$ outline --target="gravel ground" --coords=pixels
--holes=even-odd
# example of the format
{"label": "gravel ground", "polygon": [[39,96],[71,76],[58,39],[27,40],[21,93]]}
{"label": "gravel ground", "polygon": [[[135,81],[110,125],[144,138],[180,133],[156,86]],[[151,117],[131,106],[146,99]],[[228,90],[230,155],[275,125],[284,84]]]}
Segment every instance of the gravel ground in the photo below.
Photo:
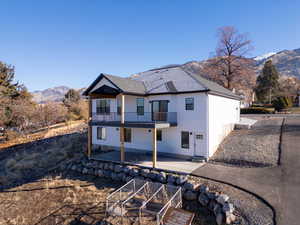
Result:
{"label": "gravel ground", "polygon": [[283,122],[283,118],[259,118],[258,122],[249,130],[235,130],[222,142],[217,151],[211,159],[210,162],[216,162],[225,164],[230,165],[246,167],[264,167],[277,166],[279,157],[279,147],[280,141],[281,127]]}
{"label": "gravel ground", "polygon": [[210,189],[210,190],[218,192],[223,193],[229,196],[230,198],[229,202],[233,203],[236,209],[234,213],[238,219],[234,224],[245,225],[273,225],[273,219],[274,215],[272,209],[265,204],[254,196],[238,189],[232,187],[232,186],[193,176],[191,176],[191,179],[195,179],[196,183],[206,184]]}

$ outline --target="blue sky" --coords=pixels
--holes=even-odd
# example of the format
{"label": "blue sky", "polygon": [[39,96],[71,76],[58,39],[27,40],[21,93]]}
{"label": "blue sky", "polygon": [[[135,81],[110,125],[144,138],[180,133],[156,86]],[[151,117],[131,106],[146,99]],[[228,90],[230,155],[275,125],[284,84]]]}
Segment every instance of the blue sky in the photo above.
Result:
{"label": "blue sky", "polygon": [[254,56],[273,51],[300,48],[300,1],[258,0],[245,1],[223,0],[196,1],[172,0],[124,0],[120,1],[112,0],[66,0],[36,1],[2,0],[1,4],[0,23],[0,60],[15,66],[16,70],[16,79],[27,86],[30,91],[61,85],[65,85],[76,88],[86,87],[102,72],[118,75],[125,76],[167,64],[182,63],[192,60],[202,60],[208,58],[215,48],[216,44],[216,28],[227,25],[235,26],[240,32],[249,34],[255,48],[251,55]]}

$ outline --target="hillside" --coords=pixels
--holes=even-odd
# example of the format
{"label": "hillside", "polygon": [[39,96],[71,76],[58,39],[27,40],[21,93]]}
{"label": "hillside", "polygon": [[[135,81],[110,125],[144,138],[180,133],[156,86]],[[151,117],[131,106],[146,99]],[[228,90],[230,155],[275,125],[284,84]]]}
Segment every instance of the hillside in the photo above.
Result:
{"label": "hillside", "polygon": [[[257,74],[258,75],[262,69],[265,61],[271,59],[278,70],[283,77],[296,77],[300,79],[300,48],[293,50],[284,50],[276,53],[274,52],[267,53],[260,56],[255,57],[249,60],[253,61],[254,66]],[[61,101],[66,93],[70,88],[66,86],[57,86],[59,87],[50,88],[40,91],[36,91],[32,93],[34,97],[34,101],[39,103],[43,103],[51,101]],[[187,62],[181,65],[185,69],[200,75],[205,76],[203,72],[203,66],[206,62],[206,60],[201,61],[193,61]],[[77,89],[82,93],[85,88],[80,88],[82,89]]]}
{"label": "hillside", "polygon": [[[64,96],[71,88],[70,88],[66,86],[60,86],[56,87],[50,88],[44,90],[36,91],[35,91],[31,93],[33,96],[33,100],[38,103],[44,103],[52,101],[56,102],[61,101],[63,100]],[[85,88],[80,88],[82,89],[77,89],[81,94]]]}

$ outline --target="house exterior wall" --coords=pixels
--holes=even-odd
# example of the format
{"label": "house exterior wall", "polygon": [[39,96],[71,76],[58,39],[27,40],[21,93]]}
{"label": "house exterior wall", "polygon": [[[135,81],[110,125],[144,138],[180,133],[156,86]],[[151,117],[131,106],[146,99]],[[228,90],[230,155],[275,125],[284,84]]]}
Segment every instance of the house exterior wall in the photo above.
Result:
{"label": "house exterior wall", "polygon": [[234,128],[235,123],[239,122],[240,118],[240,101],[219,96],[208,94],[208,111],[209,117],[208,124],[209,122],[208,131],[209,137],[208,154],[207,152],[208,157],[211,157],[217,149],[219,145],[222,141]]}
{"label": "house exterior wall", "polygon": [[[158,152],[189,156],[207,156],[208,148],[207,120],[208,120],[207,110],[208,98],[206,93],[195,93],[191,94],[165,95],[153,95],[144,98],[145,113],[151,112],[151,105],[150,101],[157,100],[169,100],[168,109],[169,112],[177,112],[177,126],[168,128],[162,129],[162,141],[157,141],[157,148]],[[148,151],[152,151],[152,132],[149,132],[149,129],[137,128],[132,128],[132,143],[125,143],[125,148],[130,149],[139,149]],[[93,125],[93,144],[120,147],[120,131],[115,127],[106,127],[106,140],[97,140],[97,127]],[[137,96],[125,96],[125,112],[136,112],[136,100]],[[181,131],[186,131],[190,132],[189,141],[189,148],[187,149],[181,148]],[[194,97],[194,110],[185,110],[185,98]],[[117,99],[111,99],[111,112],[117,112]],[[96,101],[94,98],[92,106],[93,113],[96,113]],[[204,139],[196,141],[195,136],[197,134],[201,134]]]}

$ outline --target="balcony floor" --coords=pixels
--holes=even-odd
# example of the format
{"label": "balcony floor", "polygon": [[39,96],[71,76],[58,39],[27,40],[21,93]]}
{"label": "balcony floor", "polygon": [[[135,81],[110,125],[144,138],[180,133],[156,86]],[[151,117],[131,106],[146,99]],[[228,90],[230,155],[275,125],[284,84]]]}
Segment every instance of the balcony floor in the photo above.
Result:
{"label": "balcony floor", "polygon": [[[182,159],[174,157],[167,156],[163,156],[157,155],[157,169],[166,170],[184,173],[189,174],[196,169],[204,165],[204,163],[195,162],[189,161],[191,160]],[[134,152],[125,150],[125,162],[132,165],[136,165],[149,168],[152,168],[152,156],[149,151],[149,154],[145,154],[145,151],[138,152],[138,151]],[[120,151],[113,151],[101,153],[100,151],[94,152],[91,158],[95,160],[101,160],[106,161],[119,162],[120,160]]]}
{"label": "balcony floor", "polygon": [[[144,121],[146,122],[140,121],[125,121],[124,125],[125,127],[136,128],[156,128],[160,129],[172,127],[177,126],[177,123],[162,122],[158,122]],[[108,126],[117,127],[121,127],[121,122],[119,121],[92,121],[91,120],[90,125],[95,126]]]}

